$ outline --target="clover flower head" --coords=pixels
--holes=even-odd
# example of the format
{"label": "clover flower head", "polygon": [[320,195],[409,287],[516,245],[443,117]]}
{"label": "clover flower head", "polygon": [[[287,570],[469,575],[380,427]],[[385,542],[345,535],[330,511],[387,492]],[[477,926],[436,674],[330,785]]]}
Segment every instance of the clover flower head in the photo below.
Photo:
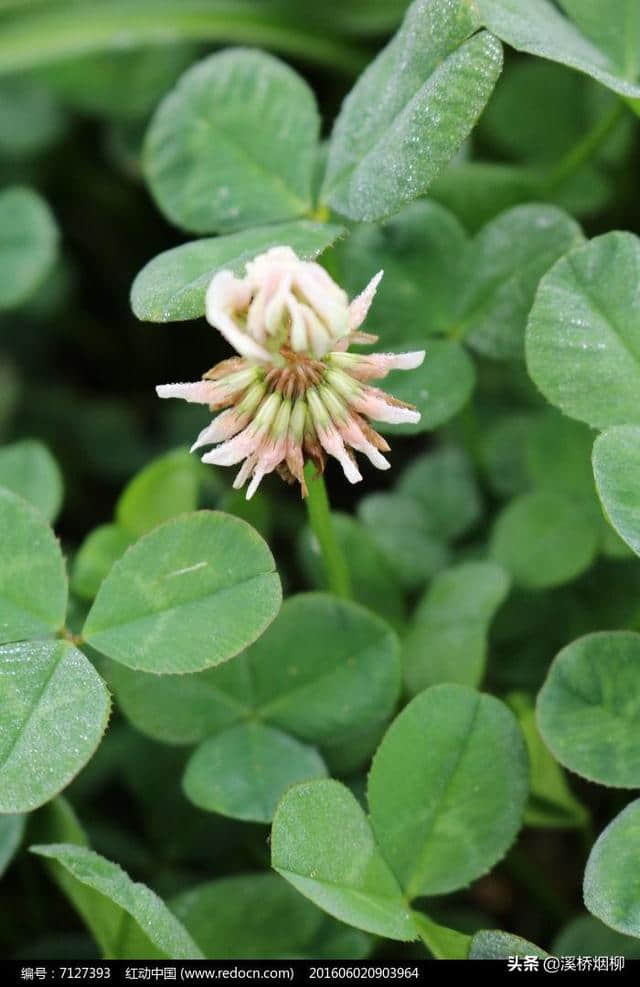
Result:
{"label": "clover flower head", "polygon": [[351,343],[375,343],[378,337],[360,332],[383,272],[376,274],[361,294],[351,301],[320,264],[300,260],[291,248],[278,245],[248,262],[242,279],[223,269],[214,276],[206,293],[206,316],[239,354],[216,365],[197,382],[160,385],[156,390],[161,398],[177,397],[206,405],[219,413],[198,437],[191,451],[207,446],[215,447],[201,457],[203,462],[226,466],[243,463],[233,485],[238,489],[250,480],[246,496],[249,500],[265,475],[276,470],[289,482],[299,481],[303,497],[307,494],[303,470],[306,461],[312,461],[321,473],[325,467],[327,454],[338,460],[351,484],[362,480],[353,450],[361,452],[380,470],[391,466],[383,454],[390,449],[386,441],[370,426],[368,419],[390,423],[417,422],[421,416],[416,409],[369,384],[394,369],[412,370],[423,362],[425,351],[397,354],[348,352]]}

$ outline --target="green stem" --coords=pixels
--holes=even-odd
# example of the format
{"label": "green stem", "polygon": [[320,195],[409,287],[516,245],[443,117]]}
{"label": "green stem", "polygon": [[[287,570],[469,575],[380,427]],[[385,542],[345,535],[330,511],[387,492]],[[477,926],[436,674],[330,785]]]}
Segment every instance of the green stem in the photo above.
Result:
{"label": "green stem", "polygon": [[312,462],[305,465],[305,478],[308,488],[306,502],[310,525],[319,546],[324,562],[330,590],[337,596],[349,600],[352,596],[350,575],[343,551],[336,538],[331,518],[329,501],[323,476],[317,473]]}
{"label": "green stem", "polygon": [[576,144],[566,154],[549,172],[543,183],[544,189],[548,191],[556,189],[568,178],[579,170],[586,162],[592,158],[605,142],[625,112],[625,105],[621,100],[617,100],[611,110]]}
{"label": "green stem", "polygon": [[439,925],[423,912],[412,911],[413,918],[422,940],[433,955],[435,959],[467,959],[471,943],[471,937],[448,927]]}
{"label": "green stem", "polygon": [[86,643],[82,635],[73,633],[65,626],[59,630],[56,636],[59,639],[67,641],[75,646],[79,648]]}
{"label": "green stem", "polygon": [[249,4],[240,0],[114,0],[110,3],[58,3],[19,13],[7,14],[0,25],[0,74],[13,73],[104,50],[121,50],[147,44],[171,45],[183,41],[201,41],[262,46],[355,75],[361,71],[369,60],[368,55],[359,48],[334,37],[328,37],[302,21],[295,23],[290,12],[275,0]]}

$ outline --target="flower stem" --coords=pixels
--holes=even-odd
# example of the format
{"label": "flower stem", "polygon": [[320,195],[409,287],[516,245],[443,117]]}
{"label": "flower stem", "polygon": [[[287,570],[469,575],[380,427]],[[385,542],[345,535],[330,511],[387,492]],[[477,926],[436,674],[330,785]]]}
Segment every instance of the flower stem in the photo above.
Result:
{"label": "flower stem", "polygon": [[329,588],[335,595],[349,600],[352,596],[350,575],[342,548],[336,538],[331,518],[330,507],[326,488],[322,474],[317,474],[312,463],[305,465],[305,477],[308,488],[306,502],[310,525],[319,546],[325,566]]}

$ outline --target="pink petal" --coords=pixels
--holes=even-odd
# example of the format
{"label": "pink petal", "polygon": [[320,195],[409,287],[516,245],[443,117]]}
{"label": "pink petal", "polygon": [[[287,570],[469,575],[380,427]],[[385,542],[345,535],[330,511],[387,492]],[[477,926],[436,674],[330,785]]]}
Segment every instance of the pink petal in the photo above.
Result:
{"label": "pink petal", "polygon": [[343,369],[353,377],[359,380],[382,379],[392,370],[409,370],[417,368],[423,363],[425,356],[425,350],[401,353],[373,353],[369,354],[349,353],[334,351],[329,356],[330,362],[335,366]]}
{"label": "pink petal", "polygon": [[217,416],[212,423],[201,431],[190,450],[192,452],[205,445],[211,445],[231,438],[245,427],[249,418],[249,414],[239,415],[235,408],[230,408]]}
{"label": "pink petal", "polygon": [[255,451],[260,441],[260,436],[256,434],[256,430],[250,425],[233,438],[202,456],[202,462],[224,466],[234,465],[240,462]]}
{"label": "pink petal", "polygon": [[294,478],[300,483],[303,491],[303,496],[305,496],[306,485],[304,481],[304,459],[300,442],[290,435],[287,437],[286,458],[286,462],[289,469]]}
{"label": "pink petal", "polygon": [[256,491],[263,477],[274,470],[284,458],[285,454],[286,440],[286,433],[282,437],[274,442],[270,442],[257,453],[257,462],[255,466],[252,479],[247,490],[246,499],[250,500]]}

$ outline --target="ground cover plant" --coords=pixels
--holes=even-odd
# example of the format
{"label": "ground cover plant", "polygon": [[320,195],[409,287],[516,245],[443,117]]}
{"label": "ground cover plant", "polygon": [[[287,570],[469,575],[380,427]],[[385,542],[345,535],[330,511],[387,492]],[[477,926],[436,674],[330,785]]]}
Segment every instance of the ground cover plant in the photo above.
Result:
{"label": "ground cover plant", "polygon": [[640,956],[640,376],[640,215],[636,193],[640,83],[640,6],[633,0],[327,0],[315,10],[288,0],[34,0],[0,0],[0,951],[28,958],[484,958],[526,954]]}

